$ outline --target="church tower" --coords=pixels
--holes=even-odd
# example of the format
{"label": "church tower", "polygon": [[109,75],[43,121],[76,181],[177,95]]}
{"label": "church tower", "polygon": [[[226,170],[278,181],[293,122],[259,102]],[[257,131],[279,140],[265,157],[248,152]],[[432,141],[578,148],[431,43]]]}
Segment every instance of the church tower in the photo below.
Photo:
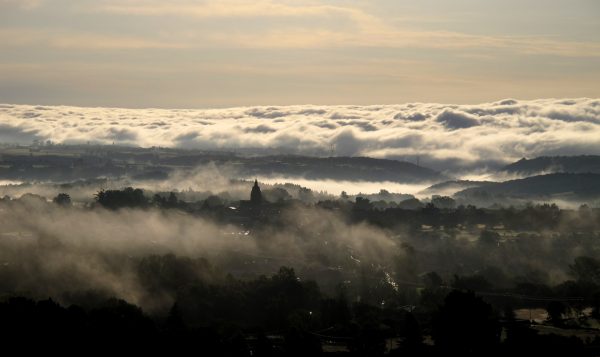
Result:
{"label": "church tower", "polygon": [[262,202],[262,194],[259,186],[257,181],[256,179],[253,187],[252,187],[250,200],[253,205],[260,205]]}

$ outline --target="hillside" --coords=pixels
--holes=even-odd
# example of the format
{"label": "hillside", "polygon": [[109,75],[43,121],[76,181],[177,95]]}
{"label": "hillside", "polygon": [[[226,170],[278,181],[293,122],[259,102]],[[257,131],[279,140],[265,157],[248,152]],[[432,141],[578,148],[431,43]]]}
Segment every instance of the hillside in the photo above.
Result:
{"label": "hillside", "polygon": [[482,181],[460,180],[454,180],[452,181],[447,181],[432,185],[419,193],[423,195],[446,195],[451,196],[457,192],[467,189],[472,188],[485,187],[495,183],[490,181]]}
{"label": "hillside", "polygon": [[388,181],[404,183],[427,182],[438,182],[448,179],[444,175],[431,169],[400,161],[359,157],[333,157],[325,158],[302,156],[250,156],[227,152],[154,148],[140,148],[115,146],[54,145],[41,147],[23,147],[7,146],[0,149],[0,179],[15,180],[67,181],[100,177],[129,177],[149,179],[165,179],[171,172],[191,170],[210,164],[226,168],[232,177],[300,177],[308,179],[357,181]]}
{"label": "hillside", "polygon": [[504,173],[526,176],[538,175],[545,173],[600,173],[600,156],[596,155],[582,155],[580,156],[552,156],[554,157],[545,156],[532,159],[523,159],[503,167],[500,171]]}
{"label": "hillside", "polygon": [[586,199],[600,197],[600,174],[584,173],[586,174],[556,173],[552,174],[534,176],[521,179],[490,184],[484,187],[469,188],[457,193],[456,196],[461,198],[478,197],[485,195],[489,195],[496,196],[500,195],[511,197],[533,199],[557,198],[570,199]]}

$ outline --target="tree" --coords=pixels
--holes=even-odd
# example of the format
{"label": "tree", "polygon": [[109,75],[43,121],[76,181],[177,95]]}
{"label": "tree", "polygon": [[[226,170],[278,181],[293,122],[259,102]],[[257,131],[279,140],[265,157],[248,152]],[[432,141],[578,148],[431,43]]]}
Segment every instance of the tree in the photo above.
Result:
{"label": "tree", "polygon": [[203,203],[202,207],[206,209],[213,209],[218,207],[222,207],[224,204],[223,200],[218,196],[214,195],[209,195],[211,196],[207,197]]}
{"label": "tree", "polygon": [[54,203],[64,207],[67,207],[72,205],[72,201],[71,200],[70,195],[69,195],[65,193],[59,193],[56,197],[52,198]]}
{"label": "tree", "polygon": [[398,204],[398,208],[402,209],[411,210],[418,210],[423,208],[424,207],[423,203],[416,198],[410,198],[412,199],[407,199],[402,201]]}
{"label": "tree", "polygon": [[587,281],[592,282],[596,284],[600,284],[600,261],[594,258],[585,256],[580,256],[575,259],[573,264],[569,266],[571,274],[581,281]]}
{"label": "tree", "polygon": [[357,209],[362,210],[371,210],[373,209],[373,205],[370,201],[369,199],[358,196],[358,197],[355,198],[355,203],[354,207]]}
{"label": "tree", "polygon": [[454,290],[448,294],[443,304],[433,316],[432,327],[432,335],[436,346],[446,353],[454,355],[485,355],[487,351],[493,351],[498,345],[500,341],[500,326],[497,318],[491,306],[473,293]]}
{"label": "tree", "polygon": [[563,316],[567,311],[567,307],[562,303],[558,301],[551,301],[546,308],[548,315],[547,320],[554,325],[562,325]]}
{"label": "tree", "polygon": [[104,207],[110,209],[117,209],[127,207],[131,208],[138,207],[146,207],[149,203],[142,190],[140,189],[135,189],[131,187],[128,187],[122,190],[102,190],[95,194],[95,198],[97,202]]}
{"label": "tree", "polygon": [[404,321],[404,339],[402,344],[404,348],[410,350],[414,350],[421,346],[423,338],[419,324],[416,318],[411,312],[407,312]]}
{"label": "tree", "polygon": [[454,209],[456,206],[456,201],[450,197],[446,196],[433,196],[431,202],[435,207],[442,209]]}
{"label": "tree", "polygon": [[175,193],[171,191],[167,200],[168,207],[175,208],[173,207],[177,207],[178,203],[178,199]]}
{"label": "tree", "polygon": [[462,276],[454,275],[452,286],[453,288],[457,289],[475,291],[485,291],[491,289],[491,283],[483,276],[479,274],[476,274],[468,276]]}
{"label": "tree", "polygon": [[349,198],[349,197],[346,191],[342,191],[340,195],[340,198],[343,200],[348,200]]}
{"label": "tree", "polygon": [[497,246],[501,239],[501,237],[499,233],[493,231],[487,230],[483,230],[480,235],[479,240],[478,242],[483,245],[488,246]]}
{"label": "tree", "polygon": [[422,279],[425,284],[427,288],[439,288],[442,284],[443,286],[443,280],[439,274],[437,272],[433,271],[426,274],[422,277]]}
{"label": "tree", "polygon": [[292,198],[288,191],[283,188],[279,187],[275,187],[271,189],[263,191],[263,195],[266,200],[270,202],[280,202],[288,200]]}

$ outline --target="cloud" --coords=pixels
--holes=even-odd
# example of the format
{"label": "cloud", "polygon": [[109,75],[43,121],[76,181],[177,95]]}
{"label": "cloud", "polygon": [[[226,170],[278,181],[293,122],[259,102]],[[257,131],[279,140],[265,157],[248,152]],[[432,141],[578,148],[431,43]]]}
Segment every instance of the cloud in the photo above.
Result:
{"label": "cloud", "polygon": [[242,130],[246,133],[267,133],[276,132],[277,130],[270,127],[266,125],[259,125],[255,127],[249,127]]}
{"label": "cloud", "polygon": [[119,142],[134,142],[137,137],[137,133],[131,129],[125,128],[117,128],[113,127],[108,129],[105,139],[114,141]]}
{"label": "cloud", "polygon": [[465,113],[457,112],[449,110],[445,110],[437,116],[436,121],[440,122],[446,127],[453,130],[460,129],[468,128],[479,125],[479,121],[475,118]]}
{"label": "cloud", "polygon": [[91,6],[89,10],[118,14],[144,16],[163,16],[167,15],[184,17],[207,18],[217,18],[221,17],[230,18],[263,17],[292,17],[344,15],[357,18],[364,18],[366,15],[357,9],[349,7],[342,7],[294,1],[257,0],[251,2],[243,0],[207,0],[202,2],[186,0],[163,1],[149,0],[126,1],[102,0]]}
{"label": "cloud", "polygon": [[286,116],[287,114],[283,112],[279,111],[278,111],[274,108],[270,107],[272,108],[267,108],[263,109],[259,108],[254,108],[247,111],[246,110],[246,114],[259,118],[267,118],[272,119]]}
{"label": "cloud", "polygon": [[[126,19],[141,25],[133,32],[120,34],[108,34],[95,29],[85,33],[79,28],[61,32],[65,24],[55,24],[54,28],[38,28],[30,26],[18,29],[3,29],[18,35],[19,40],[11,40],[13,36],[0,34],[0,42],[6,45],[21,47],[36,44],[48,47],[91,50],[106,49],[146,48],[181,49],[224,47],[277,49],[282,48],[394,48],[468,50],[463,56],[482,56],[481,50],[497,54],[497,50],[529,55],[549,55],[591,58],[600,57],[600,44],[593,41],[571,41],[554,37],[498,35],[494,36],[444,30],[418,30],[398,24],[370,11],[372,7],[350,2],[340,5],[328,4],[322,1],[272,0],[206,0],[202,1],[182,0],[163,1],[153,0],[99,0],[57,4],[57,8],[76,16],[100,16],[112,18],[116,22]],[[178,27],[172,17],[198,21],[223,22],[223,26],[193,28],[189,27]],[[0,0],[0,5],[30,9],[40,8],[44,0]],[[242,22],[239,26],[229,26],[231,20]],[[147,26],[158,19],[160,26]],[[146,17],[150,20],[139,21],[135,17]],[[170,22],[170,26],[164,26],[163,21]],[[145,36],[131,36],[142,32]]]}
{"label": "cloud", "polygon": [[457,32],[443,31],[420,31],[398,28],[392,28],[384,24],[373,21],[378,25],[357,26],[360,30],[340,30],[323,27],[311,27],[280,28],[257,32],[226,32],[212,33],[202,38],[209,43],[218,43],[227,47],[272,49],[349,48],[395,48],[428,49],[456,51],[505,51],[512,54],[533,55],[550,55],[574,58],[595,58],[600,57],[600,44],[593,42],[580,42],[551,39],[540,37],[483,36]]}
{"label": "cloud", "polygon": [[5,124],[0,124],[0,142],[5,143],[31,143],[35,140],[39,140],[41,137],[36,134],[38,133],[34,130],[13,126]]}
{"label": "cloud", "polygon": [[393,118],[397,120],[418,121],[422,121],[428,118],[427,117],[427,116],[421,113],[412,113],[407,115],[407,113],[403,112],[396,114]]}
{"label": "cloud", "polygon": [[170,39],[161,39],[137,36],[118,34],[103,34],[92,32],[80,32],[60,30],[49,28],[43,29],[21,28],[0,28],[0,43],[6,47],[27,47],[36,46],[40,48],[53,48],[73,50],[129,50],[152,49],[176,49],[189,48],[191,45]]}
{"label": "cloud", "polygon": [[342,156],[354,156],[360,153],[366,142],[357,138],[354,133],[352,129],[346,129],[341,132],[333,139],[332,144],[334,145],[336,153]]}
{"label": "cloud", "polygon": [[457,171],[493,167],[525,157],[548,155],[600,154],[600,101],[586,98],[568,99],[517,100],[513,99],[475,105],[449,105],[429,103],[413,103],[398,105],[364,106],[320,106],[308,105],[189,110],[96,108],[53,106],[38,107],[31,105],[0,105],[0,141],[30,143],[35,139],[46,140],[62,143],[91,141],[109,144],[115,141],[147,147],[153,146],[194,148],[210,150],[234,150],[241,152],[276,154],[284,153],[312,155],[364,156],[405,160],[444,170]]}

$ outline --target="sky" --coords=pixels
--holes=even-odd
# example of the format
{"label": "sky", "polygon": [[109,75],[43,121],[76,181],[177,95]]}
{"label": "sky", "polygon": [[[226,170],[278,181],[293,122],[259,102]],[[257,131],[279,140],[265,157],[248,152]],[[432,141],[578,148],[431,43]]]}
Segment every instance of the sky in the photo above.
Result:
{"label": "sky", "polygon": [[600,3],[596,0],[425,0],[415,1],[393,0],[197,0],[0,0],[0,103],[145,108],[215,108],[262,105],[364,105],[421,102],[472,104],[497,101],[506,98],[526,99],[600,97]]}

